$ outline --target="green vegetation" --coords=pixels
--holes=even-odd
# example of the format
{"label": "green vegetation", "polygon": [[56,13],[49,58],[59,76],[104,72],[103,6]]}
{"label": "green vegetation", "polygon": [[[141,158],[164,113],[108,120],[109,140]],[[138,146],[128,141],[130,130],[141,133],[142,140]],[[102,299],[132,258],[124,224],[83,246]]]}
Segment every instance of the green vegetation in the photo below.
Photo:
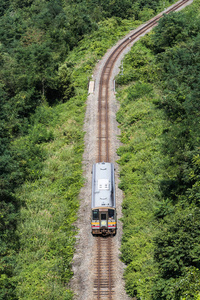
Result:
{"label": "green vegetation", "polygon": [[[73,225],[79,205],[78,194],[83,183],[82,172],[82,155],[84,147],[83,139],[84,135],[82,131],[87,93],[87,87],[88,79],[97,60],[120,36],[124,35],[131,25],[130,21],[117,20],[113,18],[108,21],[102,21],[99,29],[102,33],[102,44],[94,41],[97,36],[96,32],[80,43],[79,47],[70,52],[67,60],[58,69],[59,82],[65,92],[60,100],[55,98],[55,104],[50,105],[52,101],[48,101],[47,94],[41,93],[41,103],[26,117],[20,118],[13,110],[13,115],[7,114],[6,109],[10,105],[9,111],[11,111],[11,103],[5,103],[1,112],[5,114],[4,123],[5,129],[3,143],[7,142],[2,158],[2,173],[4,173],[4,181],[2,181],[1,224],[2,235],[1,252],[1,279],[0,284],[1,290],[0,299],[59,299],[72,299],[72,293],[68,288],[67,284],[72,276],[71,267],[76,230]],[[68,89],[74,96],[70,98],[65,94]],[[116,33],[109,40],[110,30]],[[69,80],[68,73],[73,79],[73,86]],[[117,26],[119,21],[122,27]]]}
{"label": "green vegetation", "polygon": [[[71,267],[76,231],[74,223],[79,205],[78,194],[83,183],[81,162],[84,145],[82,131],[88,80],[97,61],[119,38],[169,5],[171,1],[104,1],[18,0],[2,0],[0,4],[0,111],[1,119],[0,130],[1,160],[0,203],[0,299],[72,299],[73,295],[68,286],[72,274]],[[152,34],[136,45],[124,61],[124,75],[117,78],[118,85],[129,85],[124,89],[120,88],[119,94],[121,107],[117,117],[121,125],[123,146],[119,150],[121,170],[121,187],[125,194],[123,206],[124,231],[122,249],[122,259],[128,266],[125,274],[127,291],[133,296],[144,299],[198,299],[199,295],[199,170],[200,166],[199,153],[199,5],[197,1],[186,12],[165,16]]]}
{"label": "green vegetation", "polygon": [[152,33],[145,37],[138,43],[133,48],[123,61],[124,75],[119,75],[117,79],[121,107],[117,116],[122,131],[121,139],[124,144],[119,150],[121,170],[121,182],[120,187],[124,190],[125,198],[123,204],[123,217],[124,231],[122,243],[122,260],[128,265],[125,272],[126,288],[129,294],[140,299],[200,299],[200,293],[199,282],[200,278],[199,263],[200,250],[199,191],[199,170],[200,164],[199,139],[200,125],[199,102],[199,74],[200,52],[199,25],[200,5],[199,1],[195,1],[191,6],[181,12],[164,16]]}
{"label": "green vegetation", "polygon": [[[117,81],[123,82],[123,79],[127,84],[128,78],[137,80],[133,86],[131,83],[126,87],[119,90],[118,95],[121,105],[121,107],[117,115],[117,119],[121,126],[122,135],[120,140],[125,144],[118,149],[118,153],[120,157],[119,163],[121,167],[120,178],[121,182],[119,187],[124,191],[125,195],[122,207],[123,209],[123,234],[121,251],[122,253],[122,260],[128,265],[125,274],[127,292],[132,296],[140,297],[146,299],[151,299],[150,288],[156,275],[156,270],[153,260],[154,247],[152,238],[158,230],[158,223],[154,215],[154,211],[161,194],[159,186],[159,182],[164,179],[163,162],[166,159],[161,150],[163,142],[161,138],[163,130],[168,126],[168,122],[163,111],[156,109],[156,104],[158,100],[158,96],[152,85],[148,80],[147,76],[154,73],[150,64],[153,60],[151,53],[141,43],[137,43],[133,48],[128,56],[124,59],[124,76],[119,76]],[[137,66],[134,71],[134,65]],[[145,64],[149,61],[149,65]],[[133,70],[132,74],[129,73]]]}
{"label": "green vegetation", "polygon": [[[42,170],[38,173],[34,163],[30,173],[38,179],[26,181],[16,192],[17,199],[21,202],[21,207],[17,230],[17,234],[19,239],[20,249],[18,252],[14,280],[17,282],[16,293],[19,299],[71,299],[71,293],[65,286],[71,276],[70,267],[73,251],[75,229],[72,225],[76,218],[76,212],[79,204],[77,196],[83,183],[81,167],[82,154],[83,150],[83,139],[82,124],[84,113],[80,100],[76,99],[69,100],[68,104],[63,104],[53,108],[47,107],[41,107],[37,109],[34,118],[35,123],[29,136],[36,139],[39,144],[42,143],[43,149],[46,155]],[[43,130],[44,123],[48,127],[48,131]],[[16,142],[21,144],[21,139]],[[49,134],[51,138],[49,142]]]}
{"label": "green vegetation", "polygon": [[0,209],[0,299],[72,299],[72,293],[68,288],[68,283],[72,275],[71,266],[76,230],[73,225],[79,204],[78,195],[83,182],[81,163],[84,145],[82,128],[84,116],[88,80],[97,61],[119,38],[162,8],[162,3],[158,1],[149,1],[144,3],[140,0],[134,2],[108,1],[69,1],[53,0],[49,1],[27,0],[2,0],[0,4],[0,112],[1,116],[0,133],[1,154]]}

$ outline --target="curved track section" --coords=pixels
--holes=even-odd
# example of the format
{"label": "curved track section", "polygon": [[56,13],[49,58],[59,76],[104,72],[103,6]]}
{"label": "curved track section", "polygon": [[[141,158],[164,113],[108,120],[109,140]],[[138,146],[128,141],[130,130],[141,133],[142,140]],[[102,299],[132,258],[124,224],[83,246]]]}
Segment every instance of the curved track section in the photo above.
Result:
{"label": "curved track section", "polygon": [[[98,103],[98,149],[97,162],[105,161],[108,162],[110,161],[110,151],[109,146],[110,148],[109,125],[109,109],[110,87],[110,80],[112,71],[115,63],[120,55],[123,51],[125,49],[138,38],[146,33],[156,26],[159,20],[163,16],[163,12],[152,19],[141,27],[134,31],[134,33],[120,43],[113,51],[108,58],[104,67],[101,74],[99,86]],[[165,14],[169,14],[170,12],[178,10],[188,2],[188,0],[182,0],[173,5],[165,11]]]}

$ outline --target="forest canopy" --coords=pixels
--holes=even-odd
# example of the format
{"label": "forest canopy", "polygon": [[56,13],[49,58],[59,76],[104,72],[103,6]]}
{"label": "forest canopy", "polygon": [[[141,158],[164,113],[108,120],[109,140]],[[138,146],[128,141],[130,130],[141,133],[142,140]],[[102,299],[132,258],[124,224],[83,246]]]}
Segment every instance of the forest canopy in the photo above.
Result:
{"label": "forest canopy", "polygon": [[[115,23],[115,29],[123,18],[139,19],[138,12],[144,5],[143,1],[104,1],[20,0],[1,0],[0,5],[0,112],[1,119],[0,128],[0,168],[1,172],[0,191],[0,209],[1,213],[0,230],[0,299],[21,299],[42,297],[48,299],[53,292],[48,278],[47,282],[39,282],[40,273],[47,277],[52,271],[52,267],[57,269],[56,281],[53,295],[58,299],[71,299],[71,294],[68,290],[63,297],[66,283],[71,276],[70,263],[72,258],[74,241],[74,230],[71,226],[74,220],[77,207],[77,194],[82,183],[81,172],[81,160],[83,137],[81,130],[81,125],[83,121],[84,107],[87,91],[87,75],[85,71],[84,79],[79,80],[77,75],[73,77],[75,62],[69,61],[68,56],[86,36],[86,44],[90,34],[97,32],[95,46],[103,38],[99,32],[107,32],[112,26],[106,26],[106,30],[99,23],[111,18],[110,24]],[[62,209],[62,214],[58,213],[58,219],[54,218],[51,225],[53,232],[48,235],[39,234],[40,230],[36,230],[42,221],[48,228],[48,219],[51,215],[52,208],[49,204],[54,193],[52,207],[57,200]],[[56,168],[51,160],[51,147],[59,141],[58,150],[63,139],[68,147],[58,154],[60,158]],[[62,111],[61,106],[66,104],[65,109],[69,124],[65,125],[67,129],[59,123],[62,119]],[[50,182],[42,187],[46,202],[41,207],[41,181]],[[85,70],[92,70],[84,56],[84,50],[79,50],[78,54],[86,63]],[[65,164],[62,159],[69,156],[67,169],[69,176],[63,176]],[[98,45],[99,55],[104,53],[109,43]],[[156,7],[156,1],[145,4],[152,12]],[[28,291],[29,281],[35,282],[31,295]],[[65,246],[52,240],[61,236]],[[35,247],[35,241],[39,246],[46,238],[45,247]],[[64,230],[57,232],[55,222]],[[62,136],[55,130],[61,126]],[[39,257],[43,257],[46,262],[40,264]],[[109,33],[109,38],[114,41],[118,37],[112,37]],[[66,214],[70,223],[65,224]],[[44,292],[45,296],[40,293],[41,288]],[[32,267],[37,271],[32,273]],[[25,276],[30,280],[24,281]],[[32,185],[32,192],[28,191]],[[50,267],[49,274],[47,260]],[[47,163],[50,170],[47,172]],[[93,66],[95,61],[90,61]],[[79,91],[84,88],[84,93]],[[55,172],[57,176],[50,174]]]}
{"label": "forest canopy", "polygon": [[[165,7],[162,1],[124,0],[88,1],[68,0],[1,0],[0,5],[0,147],[0,169],[1,173],[0,192],[0,299],[63,299],[72,299],[72,294],[66,287],[71,275],[71,262],[74,244],[74,229],[73,224],[78,206],[77,196],[82,184],[81,162],[83,149],[83,132],[82,128],[85,101],[87,93],[87,76],[95,63],[95,59],[87,61],[89,54],[85,53],[90,40],[95,54],[102,55],[120,35],[120,30],[126,31],[124,20],[141,22],[146,20]],[[185,14],[181,13],[163,17],[152,37],[144,42],[147,51],[137,55],[129,60],[132,70],[118,81],[124,84],[138,79],[146,82],[131,88],[127,102],[145,95],[153,95],[152,85],[158,80],[164,96],[156,103],[157,107],[166,113],[171,125],[163,131],[164,151],[170,158],[170,163],[166,165],[167,172],[174,175],[169,178],[164,178],[160,185],[163,200],[156,209],[154,217],[161,229],[154,238],[155,249],[154,254],[153,272],[156,276],[151,292],[155,299],[173,297],[184,296],[188,290],[192,297],[197,295],[196,283],[199,279],[198,262],[199,248],[197,244],[199,228],[198,220],[199,192],[199,101],[199,23],[198,10]],[[138,114],[129,116],[126,121],[128,126],[147,115],[149,103]],[[134,296],[140,294],[131,274],[127,281],[127,291]],[[135,258],[132,251],[124,251],[123,261],[131,265],[127,270],[135,269],[131,263]],[[135,149],[131,144],[122,158],[123,164],[130,161]],[[78,60],[86,63],[81,71],[85,75],[79,78],[76,72],[76,64]],[[178,254],[180,263],[172,259],[171,248],[166,247],[176,240],[173,250]],[[187,278],[187,283],[181,292],[174,287],[181,282],[182,278]],[[134,180],[130,177],[127,182],[121,181],[121,189],[129,188]],[[150,52],[152,57],[153,72],[147,72]],[[125,228],[124,242],[132,235],[132,224],[127,233]],[[151,254],[152,249],[144,235],[141,245],[146,245]],[[131,202],[125,201],[123,205],[125,216]],[[129,138],[126,134],[122,140],[125,144]],[[77,56],[73,60],[70,56],[73,51]],[[147,262],[145,266],[148,271],[152,269]],[[128,245],[136,245],[133,238]],[[119,114],[119,122],[123,117],[123,113]],[[195,246],[190,249],[189,245],[194,242]],[[172,263],[165,268],[169,259]],[[136,171],[131,165],[130,172]],[[30,283],[33,287],[30,295]],[[42,275],[46,280],[39,280]],[[125,29],[117,30],[118,26]],[[163,229],[167,235],[162,235]],[[147,250],[144,246],[142,253]],[[124,153],[120,148],[119,153]]]}

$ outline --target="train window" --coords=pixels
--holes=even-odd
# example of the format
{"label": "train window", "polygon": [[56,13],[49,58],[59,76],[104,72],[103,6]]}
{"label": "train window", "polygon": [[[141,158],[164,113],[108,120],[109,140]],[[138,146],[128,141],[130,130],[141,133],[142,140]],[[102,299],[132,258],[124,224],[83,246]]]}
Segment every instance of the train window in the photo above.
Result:
{"label": "train window", "polygon": [[110,218],[114,218],[114,210],[112,209],[108,209],[108,217]]}
{"label": "train window", "polygon": [[96,209],[94,210],[93,211],[93,220],[98,220],[99,218],[99,211],[100,210]]}
{"label": "train window", "polygon": [[102,213],[101,216],[101,220],[106,220],[106,214]]}

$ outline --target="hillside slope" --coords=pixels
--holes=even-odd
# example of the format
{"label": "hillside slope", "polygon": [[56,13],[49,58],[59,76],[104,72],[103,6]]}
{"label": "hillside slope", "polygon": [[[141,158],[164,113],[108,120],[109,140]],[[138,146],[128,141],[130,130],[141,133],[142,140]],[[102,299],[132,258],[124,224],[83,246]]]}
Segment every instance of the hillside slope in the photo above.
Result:
{"label": "hillside slope", "polygon": [[123,62],[123,73],[117,77],[118,91],[118,96],[121,106],[117,116],[121,131],[121,140],[124,145],[119,148],[118,153],[120,157],[119,163],[121,167],[120,177],[121,181],[120,188],[124,191],[125,197],[123,204],[123,218],[122,259],[127,265],[125,275],[127,292],[133,297],[140,299],[199,299],[200,295],[199,284],[200,275],[199,270],[199,231],[200,227],[199,216],[199,91],[199,21],[200,5],[199,1],[195,1],[191,6],[181,12],[172,14],[163,18],[153,32],[144,38],[134,46]]}

